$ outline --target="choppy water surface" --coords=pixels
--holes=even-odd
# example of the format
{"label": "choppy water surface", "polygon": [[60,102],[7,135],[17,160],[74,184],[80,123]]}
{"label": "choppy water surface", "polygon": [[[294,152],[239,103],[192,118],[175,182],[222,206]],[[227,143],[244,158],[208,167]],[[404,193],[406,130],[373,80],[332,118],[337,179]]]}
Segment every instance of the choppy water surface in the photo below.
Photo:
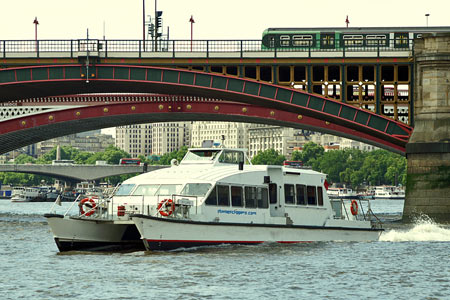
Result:
{"label": "choppy water surface", "polygon": [[168,252],[100,253],[71,252],[66,254],[59,254],[43,214],[49,211],[51,203],[12,203],[7,200],[0,200],[0,299],[258,299],[450,299],[450,228],[424,220],[412,225],[403,225],[396,222],[401,216],[403,201],[376,200],[372,202],[372,209],[386,221],[386,231],[378,242],[350,243],[331,242],[287,245],[283,244],[265,244],[257,246],[236,246],[226,245]]}

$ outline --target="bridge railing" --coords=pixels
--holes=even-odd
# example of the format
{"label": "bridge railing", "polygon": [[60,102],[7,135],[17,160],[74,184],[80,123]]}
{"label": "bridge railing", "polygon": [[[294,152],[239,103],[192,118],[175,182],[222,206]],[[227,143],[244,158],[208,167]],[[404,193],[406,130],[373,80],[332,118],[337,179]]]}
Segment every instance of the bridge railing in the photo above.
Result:
{"label": "bridge railing", "polygon": [[0,40],[0,58],[27,57],[45,57],[62,55],[73,58],[86,55],[90,51],[90,55],[104,57],[126,57],[127,53],[134,56],[145,57],[156,57],[160,56],[165,57],[169,56],[176,57],[182,54],[185,56],[190,54],[195,55],[200,53],[204,56],[209,57],[217,53],[228,54],[236,56],[244,57],[246,53],[263,53],[267,56],[277,57],[281,53],[301,53],[305,56],[310,57],[318,52],[326,52],[324,53],[336,52],[345,57],[346,53],[363,52],[369,52],[373,55],[379,56],[387,52],[412,51],[413,47],[413,40],[409,41],[400,47],[391,40],[388,45],[384,46],[379,45],[367,46],[354,46],[340,45],[338,40],[335,48],[327,49],[323,49],[319,47],[285,47],[269,48],[264,46],[260,40],[158,40],[156,43],[152,40],[97,40],[93,39],[87,40],[80,39],[77,40]]}

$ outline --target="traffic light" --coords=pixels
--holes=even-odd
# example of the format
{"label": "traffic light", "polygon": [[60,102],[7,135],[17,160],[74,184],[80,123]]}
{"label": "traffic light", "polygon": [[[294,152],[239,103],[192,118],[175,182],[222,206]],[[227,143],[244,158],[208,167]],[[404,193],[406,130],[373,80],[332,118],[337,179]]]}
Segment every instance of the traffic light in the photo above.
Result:
{"label": "traffic light", "polygon": [[161,18],[163,11],[156,11],[155,24],[156,30],[157,32],[159,27],[160,29],[162,26],[162,16]]}
{"label": "traffic light", "polygon": [[148,29],[148,34],[152,35],[150,36],[153,37],[154,37],[154,24],[149,24]]}

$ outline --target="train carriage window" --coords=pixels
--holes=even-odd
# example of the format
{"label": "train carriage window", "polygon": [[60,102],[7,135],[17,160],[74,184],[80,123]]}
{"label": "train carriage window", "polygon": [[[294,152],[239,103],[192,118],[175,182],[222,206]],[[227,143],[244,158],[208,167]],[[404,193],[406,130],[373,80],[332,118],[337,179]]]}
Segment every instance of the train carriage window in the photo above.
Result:
{"label": "train carriage window", "polygon": [[409,36],[408,38],[408,33],[394,33],[394,47],[397,48],[407,48],[408,46]]}
{"label": "train carriage window", "polygon": [[229,206],[229,186],[225,185],[218,185],[217,188],[218,194],[217,192],[218,198],[218,205],[221,206]]}
{"label": "train carriage window", "polygon": [[308,205],[317,205],[316,192],[316,187],[314,186],[307,186],[307,197]]}
{"label": "train carriage window", "polygon": [[363,44],[363,36],[361,35],[344,35],[343,38],[345,47],[346,46],[362,46]]}
{"label": "train carriage window", "polygon": [[296,195],[297,205],[306,205],[306,186],[304,185],[297,184],[296,187]]}
{"label": "train carriage window", "polygon": [[292,38],[292,45],[295,46],[304,46],[308,47],[308,46],[312,45],[313,38],[312,35],[294,35]]}
{"label": "train carriage window", "polygon": [[335,37],[334,33],[321,33],[320,35],[321,45],[321,49],[334,49],[335,45]]}
{"label": "train carriage window", "polygon": [[285,184],[284,187],[285,200],[285,204],[294,204],[295,202],[295,194],[294,185],[292,184]]}
{"label": "train carriage window", "polygon": [[267,208],[269,207],[268,200],[268,192],[267,188],[263,188],[259,187],[257,189],[257,204],[258,208]]}
{"label": "train carriage window", "polygon": [[323,188],[321,187],[317,187],[318,204],[319,206],[323,206]]}
{"label": "train carriage window", "polygon": [[205,201],[205,204],[208,205],[217,205],[217,191],[216,186],[215,186],[210,193]]}
{"label": "train carriage window", "polygon": [[280,45],[286,47],[286,46],[290,46],[290,36],[288,35],[281,35],[280,38]]}
{"label": "train carriage window", "polygon": [[231,200],[232,206],[235,206],[242,207],[243,205],[242,187],[238,186],[231,186]]}
{"label": "train carriage window", "polygon": [[366,38],[366,45],[369,46],[374,46],[378,45],[383,46],[387,46],[387,36],[385,35],[367,35]]}
{"label": "train carriage window", "polygon": [[257,202],[256,187],[245,187],[245,207],[248,208],[256,208],[257,206]]}

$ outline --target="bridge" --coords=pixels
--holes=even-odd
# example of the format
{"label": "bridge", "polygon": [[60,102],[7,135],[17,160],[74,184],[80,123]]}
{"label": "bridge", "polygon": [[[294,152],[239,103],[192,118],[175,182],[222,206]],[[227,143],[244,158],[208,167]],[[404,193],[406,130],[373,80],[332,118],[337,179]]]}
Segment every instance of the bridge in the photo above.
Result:
{"label": "bridge", "polygon": [[[0,164],[0,172],[14,172],[27,173],[41,175],[55,178],[70,182],[93,181],[107,177],[125,174],[142,173],[144,172],[144,165],[136,166],[108,165],[79,165],[75,164],[65,165],[28,164]],[[147,171],[151,171],[168,167],[166,166],[158,166],[150,165],[146,167]]]}
{"label": "bridge", "polygon": [[[8,126],[1,127],[5,151],[21,144],[24,138],[40,134],[52,136],[49,132],[58,129],[66,122],[79,128],[98,128],[133,123],[125,115],[131,115],[140,120],[150,117],[154,120],[225,120],[234,115],[242,120],[273,124],[291,123],[293,127],[309,126],[317,131],[329,132],[367,142],[398,153],[406,153],[408,158],[408,183],[404,217],[409,218],[419,211],[442,220],[448,220],[450,213],[448,178],[449,129],[448,76],[450,56],[448,46],[448,33],[430,33],[420,40],[416,51],[415,42],[409,41],[404,48],[405,36],[399,35],[384,45],[347,47],[345,43],[332,49],[307,47],[300,49],[264,48],[260,41],[194,41],[158,43],[160,49],[140,41],[104,41],[94,40],[62,41],[0,41],[0,102],[8,103],[29,98],[56,96],[84,93],[148,93],[200,98],[209,100],[189,103],[185,101],[151,102],[147,106],[127,103],[64,110],[71,116],[66,116],[63,111],[17,120],[7,120]],[[122,113],[114,111],[122,105],[129,105],[121,107]],[[439,32],[449,31],[447,27]]]}

